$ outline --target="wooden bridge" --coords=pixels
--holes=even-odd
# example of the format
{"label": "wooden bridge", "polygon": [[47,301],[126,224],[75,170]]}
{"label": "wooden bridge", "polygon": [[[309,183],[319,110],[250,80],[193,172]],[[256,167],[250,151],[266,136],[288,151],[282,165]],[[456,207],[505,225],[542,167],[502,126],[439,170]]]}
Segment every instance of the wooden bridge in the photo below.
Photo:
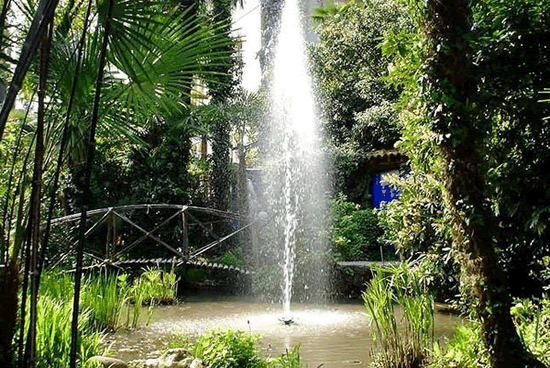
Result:
{"label": "wooden bridge", "polygon": [[[97,250],[93,253],[88,246],[85,251],[88,259],[92,260],[84,269],[103,267],[129,267],[139,265],[163,265],[170,264],[178,266],[187,265],[195,267],[217,269],[238,272],[247,274],[251,272],[240,268],[206,261],[202,255],[252,226],[254,222],[237,214],[209,208],[183,205],[165,204],[136,204],[98,209],[87,211],[88,225],[84,236],[89,239],[93,234],[98,235],[101,228],[105,233],[105,245],[103,254],[98,254]],[[160,258],[153,258],[141,257],[137,259],[129,259],[126,255],[146,240],[164,248],[167,254]],[[212,240],[205,244],[190,246],[188,232],[191,226],[198,226],[204,234],[203,238]],[[52,220],[52,226],[70,228],[78,223],[80,219],[80,214],[73,214]],[[52,268],[66,261],[76,249],[77,241],[75,240],[66,252],[49,262],[49,267]],[[137,213],[150,216],[152,211],[153,227],[147,230],[139,221],[131,218]],[[176,244],[173,239],[165,239],[159,234],[162,229],[173,233],[177,227],[179,240]],[[224,222],[226,226],[218,226],[218,228],[232,229],[221,236],[214,231],[214,224]],[[127,236],[131,232],[141,234],[134,238]],[[121,231],[124,224],[126,231]]]}

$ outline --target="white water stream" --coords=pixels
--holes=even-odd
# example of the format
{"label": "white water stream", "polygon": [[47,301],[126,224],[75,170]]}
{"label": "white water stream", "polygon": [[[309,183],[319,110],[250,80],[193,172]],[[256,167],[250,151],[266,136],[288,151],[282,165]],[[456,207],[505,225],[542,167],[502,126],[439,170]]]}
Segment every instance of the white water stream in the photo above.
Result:
{"label": "white water stream", "polygon": [[[291,305],[297,248],[311,246],[311,239],[318,236],[314,232],[319,226],[325,208],[323,197],[326,185],[324,179],[326,175],[321,153],[321,143],[311,80],[309,75],[301,13],[297,0],[286,0],[283,8],[279,36],[276,47],[271,85],[271,105],[270,136],[268,146],[267,161],[270,166],[267,172],[268,190],[276,236],[282,244],[282,258],[277,259],[283,270],[282,296],[284,319],[291,319]],[[325,243],[319,240],[317,244]]]}

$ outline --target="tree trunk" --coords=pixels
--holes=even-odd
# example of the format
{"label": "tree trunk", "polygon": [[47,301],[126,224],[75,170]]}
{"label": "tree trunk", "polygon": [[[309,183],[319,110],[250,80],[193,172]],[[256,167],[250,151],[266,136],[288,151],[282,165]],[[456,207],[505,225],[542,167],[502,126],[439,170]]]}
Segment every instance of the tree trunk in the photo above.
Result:
{"label": "tree trunk", "polygon": [[458,251],[462,274],[462,287],[470,298],[481,325],[484,342],[490,353],[492,367],[534,367],[543,365],[531,359],[522,344],[510,315],[511,299],[503,271],[497,262],[494,219],[486,194],[482,155],[484,132],[490,130],[490,121],[485,121],[475,116],[476,84],[472,74],[471,51],[467,36],[471,29],[471,11],[468,0],[429,0],[427,5],[426,28],[428,43],[428,83],[425,95],[428,100],[429,117],[435,133],[441,138],[439,146],[446,190],[445,199],[452,218],[452,237]]}
{"label": "tree trunk", "polygon": [[98,71],[96,81],[94,102],[90,124],[89,139],[88,137],[87,148],[83,195],[79,229],[79,237],[77,251],[74,294],[72,320],[71,333],[70,368],[76,368],[76,361],[79,344],[78,322],[80,293],[82,274],[83,251],[85,239],[86,219],[86,215],[91,197],[90,189],[91,173],[93,164],[95,149],[95,135],[99,118],[99,112],[101,95],[107,51],[113,8],[115,0],[109,0],[108,8],[99,60]]}
{"label": "tree trunk", "polygon": [[29,218],[30,242],[29,246],[31,250],[30,259],[30,266],[31,284],[29,326],[25,356],[27,367],[31,368],[35,368],[36,336],[37,313],[39,281],[38,264],[38,257],[40,241],[40,232],[42,185],[42,181],[44,154],[44,124],[46,107],[45,103],[47,83],[49,53],[50,49],[53,24],[50,23],[48,32],[43,35],[41,40],[40,51],[39,88],[38,96],[39,100],[36,134],[34,167],[31,197],[33,201],[30,205],[31,210]]}
{"label": "tree trunk", "polygon": [[18,302],[18,292],[20,283],[19,266],[19,262],[7,262],[4,268],[0,268],[0,300],[2,301],[0,304],[0,367],[13,368],[14,349],[12,344],[16,326]]}

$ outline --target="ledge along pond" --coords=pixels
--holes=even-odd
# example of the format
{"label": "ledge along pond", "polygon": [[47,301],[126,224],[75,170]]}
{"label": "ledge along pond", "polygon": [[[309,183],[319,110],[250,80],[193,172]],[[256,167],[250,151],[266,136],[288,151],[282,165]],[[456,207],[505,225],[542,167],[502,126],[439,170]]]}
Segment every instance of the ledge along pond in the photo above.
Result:
{"label": "ledge along pond", "polygon": [[[373,346],[371,323],[362,304],[358,302],[334,304],[324,306],[320,305],[292,303],[292,316],[295,323],[286,325],[279,320],[283,315],[282,305],[257,302],[250,298],[238,296],[198,295],[184,297],[182,303],[176,305],[156,307],[149,325],[134,331],[121,331],[107,335],[104,340],[105,347],[110,347],[109,355],[127,361],[159,356],[161,351],[167,348],[171,334],[186,335],[192,338],[213,328],[241,330],[261,335],[259,343],[262,351],[266,356],[276,356],[299,344],[301,360],[314,368],[321,365],[325,368],[368,367]],[[446,337],[451,337],[455,325],[459,322],[461,318],[449,314],[437,313],[434,317],[436,340],[444,341]]]}

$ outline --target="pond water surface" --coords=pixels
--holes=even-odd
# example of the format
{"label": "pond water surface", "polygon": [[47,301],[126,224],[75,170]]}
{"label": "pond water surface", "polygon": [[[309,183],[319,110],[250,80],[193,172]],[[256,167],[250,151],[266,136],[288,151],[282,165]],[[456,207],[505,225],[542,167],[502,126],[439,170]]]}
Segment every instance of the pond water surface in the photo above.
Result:
{"label": "pond water surface", "polygon": [[[162,349],[166,348],[171,334],[175,333],[196,336],[212,328],[229,328],[261,334],[260,346],[265,356],[276,356],[300,343],[301,358],[312,368],[320,366],[327,368],[367,367],[373,345],[370,322],[361,303],[343,303],[324,306],[308,304],[292,304],[292,313],[294,324],[287,326],[278,320],[284,313],[280,305],[261,303],[243,297],[227,296],[195,296],[184,298],[183,302],[177,305],[156,307],[150,324],[136,331],[128,332],[121,331],[106,337],[106,344],[111,345],[111,355],[127,360],[157,357]],[[454,325],[461,320],[458,317],[439,313],[435,317],[435,337],[441,341],[451,336]]]}

